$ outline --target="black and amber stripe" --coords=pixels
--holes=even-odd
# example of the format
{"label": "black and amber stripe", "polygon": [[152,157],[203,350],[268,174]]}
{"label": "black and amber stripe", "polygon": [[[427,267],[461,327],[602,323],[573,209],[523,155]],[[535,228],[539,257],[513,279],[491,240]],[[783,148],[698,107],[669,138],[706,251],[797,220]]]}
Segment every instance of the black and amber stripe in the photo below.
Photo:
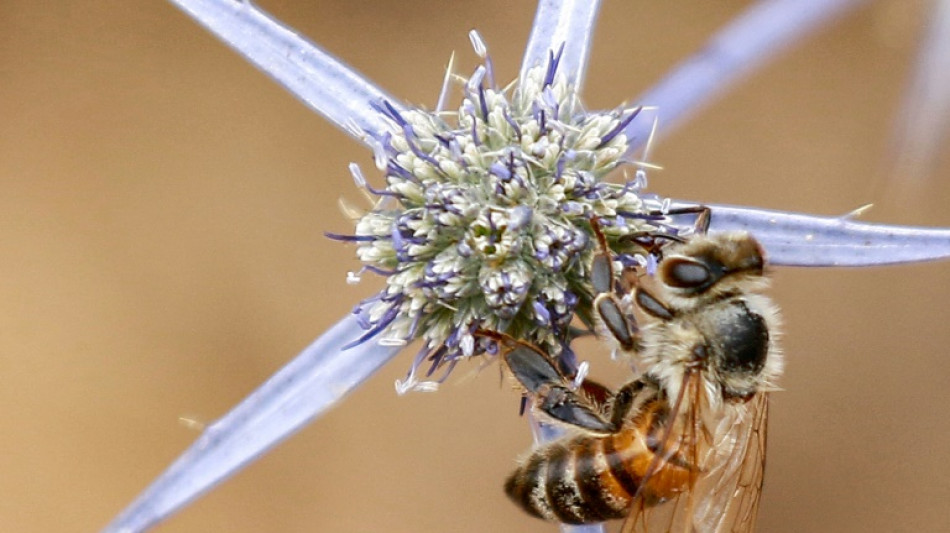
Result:
{"label": "black and amber stripe", "polygon": [[[505,485],[506,494],[528,513],[539,518],[570,524],[594,523],[626,516],[635,497],[639,497],[642,504],[649,505],[665,500],[683,491],[692,478],[690,468],[678,462],[656,461],[657,455],[646,446],[645,430],[658,431],[656,420],[658,404],[653,404],[645,408],[636,425],[605,437],[585,436],[552,443],[534,452],[508,479]],[[651,468],[657,469],[644,482],[644,477]]]}
{"label": "black and amber stripe", "polygon": [[533,453],[507,480],[505,487],[507,495],[528,513],[539,518],[570,524],[593,523],[626,516],[631,498],[611,472],[603,449],[604,439],[587,437],[574,439],[565,443],[554,443]]}

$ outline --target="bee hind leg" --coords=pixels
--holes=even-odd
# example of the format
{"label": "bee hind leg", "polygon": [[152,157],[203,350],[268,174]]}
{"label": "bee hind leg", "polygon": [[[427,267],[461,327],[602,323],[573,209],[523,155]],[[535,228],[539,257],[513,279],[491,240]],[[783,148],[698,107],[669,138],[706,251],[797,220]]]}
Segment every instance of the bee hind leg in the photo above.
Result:
{"label": "bee hind leg", "polygon": [[534,347],[518,341],[504,356],[507,366],[532,399],[535,410],[556,421],[599,433],[614,433],[619,428],[611,421],[606,419],[597,406],[582,394],[573,390],[571,381],[564,377],[544,354]]}

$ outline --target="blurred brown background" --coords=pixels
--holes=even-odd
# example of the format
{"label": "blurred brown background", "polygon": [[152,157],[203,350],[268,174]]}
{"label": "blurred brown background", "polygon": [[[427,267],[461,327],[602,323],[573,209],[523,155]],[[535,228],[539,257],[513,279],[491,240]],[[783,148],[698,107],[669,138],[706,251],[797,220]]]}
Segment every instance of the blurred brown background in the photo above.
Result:
{"label": "blurred brown background", "polygon": [[[345,285],[345,272],[354,268],[353,249],[327,240],[321,233],[349,229],[337,198],[359,199],[345,166],[352,160],[372,169],[369,152],[329,125],[165,2],[5,0],[0,9],[0,531],[98,531],[200,434],[178,418],[211,421],[234,405],[378,285]],[[950,263],[862,270],[778,269],[774,295],[786,310],[788,371],[773,402],[769,466],[760,531],[935,531],[950,524],[950,389],[948,377]],[[392,385],[410,363],[403,355],[322,419],[157,529],[169,532],[242,531],[554,531],[520,514],[501,494],[501,480],[531,439],[517,413],[517,395],[499,382],[494,368],[471,380],[463,367],[439,394],[396,397]],[[666,169],[651,175],[652,190],[675,198],[734,203],[835,215],[875,201],[866,221],[949,226],[950,168],[945,158],[918,195],[893,196],[882,183],[892,179],[886,149],[929,3],[894,0],[876,2],[776,61],[664,140],[652,157]],[[434,104],[448,54],[457,49],[463,73],[476,65],[465,33],[477,27],[490,46],[500,78],[514,77],[534,12],[533,2],[467,2],[271,1],[263,6],[410,103]],[[590,108],[612,107],[644,90],[750,2],[662,2],[604,0],[585,97]],[[591,356],[598,373],[614,383],[625,380],[624,370],[599,355]]]}

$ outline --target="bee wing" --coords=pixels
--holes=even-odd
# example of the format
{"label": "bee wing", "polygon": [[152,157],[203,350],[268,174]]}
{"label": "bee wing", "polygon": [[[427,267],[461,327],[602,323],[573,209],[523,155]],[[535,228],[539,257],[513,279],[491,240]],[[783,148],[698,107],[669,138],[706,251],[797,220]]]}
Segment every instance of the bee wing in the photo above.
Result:
{"label": "bee wing", "polygon": [[723,424],[732,424],[718,432],[721,437],[712,450],[713,455],[709,471],[704,472],[694,490],[694,498],[699,500],[694,517],[696,530],[734,533],[754,531],[762,487],[766,455],[768,403],[768,393],[760,392],[747,403],[736,406],[730,420],[723,420]]}
{"label": "bee wing", "polygon": [[725,416],[717,415],[715,421],[710,419],[701,389],[701,379],[688,379],[680,394],[688,394],[691,400],[683,413],[671,413],[672,432],[665,442],[677,450],[675,455],[701,467],[683,492],[664,502],[652,505],[637,498],[622,529],[623,532],[654,533],[736,533],[753,531],[761,493],[766,453],[766,438],[768,403],[768,393],[761,392],[744,404],[723,406]]}
{"label": "bee wing", "polygon": [[[688,372],[670,408],[667,424],[660,430],[658,448],[657,454],[640,485],[646,485],[652,476],[661,474],[667,463],[674,461],[697,465],[704,464],[712,449],[712,435],[701,430],[701,420],[702,380],[698,373]],[[661,503],[645,501],[641,494],[637,494],[632,504],[631,511],[622,528],[623,533],[650,533],[693,532],[690,526],[697,501],[693,496],[701,475],[700,468],[696,468],[682,492]]]}

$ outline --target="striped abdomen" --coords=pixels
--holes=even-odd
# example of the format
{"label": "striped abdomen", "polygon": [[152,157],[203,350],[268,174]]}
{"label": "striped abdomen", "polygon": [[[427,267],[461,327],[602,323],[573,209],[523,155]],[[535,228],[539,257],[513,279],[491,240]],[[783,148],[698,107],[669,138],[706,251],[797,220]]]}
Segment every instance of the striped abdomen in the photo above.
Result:
{"label": "striped abdomen", "polygon": [[628,516],[634,495],[638,493],[643,505],[649,505],[666,500],[685,490],[691,478],[691,469],[679,462],[664,462],[647,480],[641,490],[644,477],[656,455],[648,448],[644,433],[639,427],[631,427],[604,437],[580,436],[564,441],[557,441],[535,451],[506,481],[505,488],[507,495],[528,513],[539,518],[571,524],[591,523]]}

